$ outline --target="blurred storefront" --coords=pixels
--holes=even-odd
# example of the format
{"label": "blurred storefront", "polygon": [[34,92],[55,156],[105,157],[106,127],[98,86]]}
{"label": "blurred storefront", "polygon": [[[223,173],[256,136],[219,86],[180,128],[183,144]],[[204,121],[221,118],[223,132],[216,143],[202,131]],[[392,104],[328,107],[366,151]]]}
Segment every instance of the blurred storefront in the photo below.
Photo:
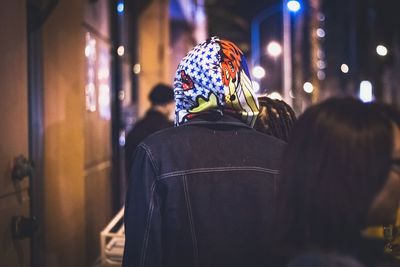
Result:
{"label": "blurred storefront", "polygon": [[[206,21],[202,1],[176,0],[133,1],[81,0],[16,0],[3,5],[0,11],[1,29],[0,51],[3,56],[0,74],[2,82],[0,109],[2,121],[0,159],[1,176],[0,181],[0,266],[92,266],[98,261],[100,254],[99,234],[123,203],[125,190],[122,166],[123,133],[126,127],[143,114],[148,107],[147,95],[152,86],[159,82],[171,83],[178,60],[183,57],[191,46],[206,36]],[[124,117],[131,113],[129,121]]]}

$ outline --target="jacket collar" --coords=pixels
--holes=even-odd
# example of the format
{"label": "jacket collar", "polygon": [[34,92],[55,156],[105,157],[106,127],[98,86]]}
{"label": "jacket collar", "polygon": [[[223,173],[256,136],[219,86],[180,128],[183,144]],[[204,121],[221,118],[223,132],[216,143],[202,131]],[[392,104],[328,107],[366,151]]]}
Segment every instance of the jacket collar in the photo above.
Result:
{"label": "jacket collar", "polygon": [[241,120],[230,115],[225,115],[221,116],[217,116],[219,117],[211,116],[199,116],[187,122],[180,126],[199,125],[220,125],[233,126],[246,128],[253,129],[253,128],[241,121]]}
{"label": "jacket collar", "polygon": [[146,112],[146,115],[155,116],[164,117],[165,119],[165,116],[160,112],[155,109],[151,108]]}

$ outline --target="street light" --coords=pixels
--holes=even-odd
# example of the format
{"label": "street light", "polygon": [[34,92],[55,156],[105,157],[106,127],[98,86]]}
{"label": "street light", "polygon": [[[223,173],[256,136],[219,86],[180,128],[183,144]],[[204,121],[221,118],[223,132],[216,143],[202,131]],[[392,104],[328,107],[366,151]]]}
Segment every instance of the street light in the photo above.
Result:
{"label": "street light", "polygon": [[287,2],[287,6],[288,10],[292,12],[296,12],[300,10],[301,8],[301,6],[299,2],[294,0],[289,1]]}
{"label": "street light", "polygon": [[268,95],[269,98],[277,100],[283,100],[282,95],[278,92],[275,91]]}
{"label": "street light", "polygon": [[283,0],[282,3],[263,10],[259,13],[252,19],[251,26],[251,48],[252,52],[251,57],[251,63],[254,67],[259,64],[260,54],[260,24],[269,17],[279,12],[279,11],[283,11],[283,88],[283,93],[285,100],[289,105],[292,103],[292,99],[288,96],[292,86],[292,68],[291,63],[292,59],[291,50],[291,31],[290,12],[294,13],[299,11],[301,9],[301,5],[299,1],[293,0]]}
{"label": "street light", "polygon": [[124,46],[119,46],[117,50],[117,54],[120,56],[123,56],[125,52]]}
{"label": "street light", "polygon": [[[293,0],[287,1],[289,0],[283,0],[283,53],[284,51],[283,58],[283,95],[286,102],[290,105],[292,104],[292,98],[290,97],[290,93],[292,89],[292,58],[291,35],[291,25],[290,12],[295,12],[299,11],[301,7],[300,2]],[[285,2],[287,7],[285,9]]]}
{"label": "street light", "polygon": [[379,56],[386,56],[388,52],[388,49],[383,45],[379,45],[376,47],[376,51]]}
{"label": "street light", "polygon": [[279,4],[263,10],[259,13],[252,19],[251,26],[251,63],[253,66],[258,65],[260,57],[260,24],[265,20],[271,16],[277,13],[281,10],[281,6]]}
{"label": "street light", "polygon": [[[283,9],[281,4],[274,5],[268,8],[263,10],[256,15],[252,20],[251,25],[251,64],[254,66],[258,64],[260,57],[260,24],[267,19],[272,16],[278,13],[283,11],[284,15],[290,12],[295,13],[301,9],[301,5],[299,1],[292,0],[288,1],[287,0],[283,0]],[[284,19],[284,26],[286,22],[287,24],[285,17]],[[290,23],[290,16],[288,19]],[[286,33],[284,30],[284,36]],[[290,26],[289,29],[290,31]]]}
{"label": "street light", "polygon": [[310,94],[312,93],[314,89],[313,85],[309,82],[306,82],[305,84],[304,82],[303,89],[306,93]]}
{"label": "street light", "polygon": [[346,64],[342,64],[341,67],[341,71],[346,74],[347,73],[349,72],[349,66]]}
{"label": "street light", "polygon": [[325,30],[321,28],[318,28],[316,32],[317,36],[320,38],[324,38],[326,34]]}
{"label": "street light", "polygon": [[279,56],[282,52],[282,48],[280,44],[278,42],[274,41],[273,41],[268,44],[267,49],[268,54],[275,58]]}
{"label": "street light", "polygon": [[117,9],[118,13],[122,14],[124,11],[124,5],[123,1],[120,1],[117,5]]}
{"label": "street light", "polygon": [[260,79],[264,77],[265,75],[265,69],[263,67],[259,66],[255,66],[252,71],[253,76],[257,79]]}
{"label": "street light", "polygon": [[373,89],[372,84],[370,81],[364,80],[365,81],[361,81],[359,91],[359,98],[364,102],[372,102],[374,98],[373,93]]}

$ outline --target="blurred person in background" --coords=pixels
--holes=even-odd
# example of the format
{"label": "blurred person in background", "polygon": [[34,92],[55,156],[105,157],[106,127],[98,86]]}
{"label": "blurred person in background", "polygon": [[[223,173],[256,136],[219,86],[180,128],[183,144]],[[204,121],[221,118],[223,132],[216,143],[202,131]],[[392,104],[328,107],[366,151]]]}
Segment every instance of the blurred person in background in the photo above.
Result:
{"label": "blurred person in background", "polygon": [[258,99],[260,106],[260,113],[257,120],[255,125],[255,129],[266,134],[273,136],[282,140],[288,143],[289,136],[292,129],[296,120],[296,116],[293,110],[288,104],[283,101],[270,98],[266,96],[258,97]]}
{"label": "blurred person in background", "polygon": [[137,146],[147,137],[156,132],[166,128],[173,127],[173,123],[170,118],[173,114],[175,108],[174,95],[172,87],[164,84],[157,84],[151,91],[149,95],[149,99],[152,105],[143,118],[137,122],[127,135],[125,149],[125,157],[126,175],[129,175],[132,163],[134,152]]}
{"label": "blurred person in background", "polygon": [[242,52],[235,44],[214,36],[193,48],[181,61],[177,70],[174,85],[176,105],[176,127],[156,133],[141,143],[136,151],[129,182],[125,208],[125,228],[126,242],[123,262],[123,266],[157,266],[174,267],[181,266],[236,267],[267,266],[268,260],[265,254],[270,238],[266,230],[271,226],[282,152],[285,146],[284,142],[252,129],[259,113],[259,105],[254,93],[247,65]]}
{"label": "blurred person in background", "polygon": [[[400,198],[400,134],[398,121],[399,113],[380,104],[366,104],[354,99],[330,99],[309,109],[300,117],[293,130],[288,145],[288,149],[284,159],[277,206],[275,230],[277,234],[274,266],[284,266],[289,259],[308,251],[318,251],[340,253],[351,255],[367,266],[378,266],[383,260],[384,242],[366,238],[361,234],[364,229],[370,226],[395,224]],[[392,266],[400,266],[398,261]]]}

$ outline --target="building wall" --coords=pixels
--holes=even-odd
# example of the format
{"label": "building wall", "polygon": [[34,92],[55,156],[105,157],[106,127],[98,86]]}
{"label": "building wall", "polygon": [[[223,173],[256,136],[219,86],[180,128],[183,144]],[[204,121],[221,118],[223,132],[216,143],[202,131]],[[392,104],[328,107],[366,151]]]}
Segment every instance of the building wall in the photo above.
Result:
{"label": "building wall", "polygon": [[[42,27],[44,128],[43,212],[44,216],[39,222],[44,230],[44,246],[39,249],[44,254],[46,266],[56,267],[60,266],[92,266],[99,255],[99,233],[112,218],[111,183],[111,118],[104,114],[103,104],[107,103],[107,91],[111,90],[110,78],[111,48],[109,18],[109,1],[60,0]],[[3,122],[10,122],[19,134],[13,134],[6,144],[16,148],[15,156],[19,153],[27,154],[27,115],[27,71],[26,8],[24,2],[18,0],[7,6],[2,17],[6,23],[2,30],[9,28],[13,30],[3,34],[9,42],[2,42],[0,48],[4,55],[3,61],[7,62],[7,69],[0,69],[4,88],[19,88],[9,91],[13,94],[3,94],[5,103],[1,107],[5,108]],[[147,97],[151,88],[158,82],[172,83],[171,75],[175,70],[176,65],[171,68],[171,53],[179,52],[180,58],[193,46],[188,44],[193,38],[180,37],[176,50],[170,46],[170,24],[168,8],[169,2],[164,0],[153,0],[140,16],[140,61],[141,65],[139,99],[138,105],[142,114],[146,111],[149,105]],[[95,85],[94,110],[87,110],[86,88],[88,81],[88,59],[86,55],[87,35],[96,40]],[[6,203],[3,198],[0,207],[1,215],[23,215],[28,216],[29,197],[27,191],[28,185],[26,179],[21,188],[23,192]],[[13,247],[2,246],[1,255],[13,258],[7,266],[29,266],[29,241],[13,242]],[[11,240],[8,219],[0,223],[1,234]],[[9,179],[11,157],[8,162],[3,162],[7,168],[4,180]],[[17,114],[25,114],[10,116],[12,106]],[[15,105],[14,100],[20,101],[24,105]],[[20,124],[12,123],[18,116]],[[21,256],[21,246],[26,253]],[[102,55],[107,59],[101,63]]]}
{"label": "building wall", "polygon": [[29,239],[14,240],[12,237],[10,229],[11,218],[14,216],[29,216],[28,178],[21,182],[13,183],[11,176],[11,170],[14,158],[21,154],[28,157],[28,128],[27,73],[26,12],[26,1],[22,0],[16,0],[8,3],[0,8],[0,34],[1,38],[0,47],[1,62],[0,73],[1,86],[0,111],[1,128],[0,135],[1,140],[0,145],[0,266],[9,266],[22,267],[29,266],[30,256],[29,243]]}
{"label": "building wall", "polygon": [[[139,61],[141,65],[141,72],[139,78],[139,86],[138,111],[139,117],[143,115],[149,107],[148,95],[152,87],[157,83],[161,82],[172,85],[177,66],[180,61],[194,45],[206,39],[207,35],[207,20],[205,15],[204,4],[203,0],[194,1],[190,0],[153,0],[145,9],[141,14],[139,20]],[[170,17],[170,10],[171,4],[178,8],[181,13],[176,17]]]}
{"label": "building wall", "polygon": [[[47,266],[92,266],[99,256],[99,234],[112,217],[111,195],[111,122],[109,106],[111,85],[110,78],[111,50],[109,28],[109,1],[103,0],[92,2],[78,0],[61,0],[43,27],[44,83],[45,159],[44,173],[45,215],[45,250]],[[88,110],[86,92],[88,79],[87,38],[89,34],[96,43],[95,48],[94,79],[95,93],[92,101],[95,109]]]}
{"label": "building wall", "polygon": [[191,29],[185,26],[184,22],[180,21],[173,21],[170,28],[171,33],[170,48],[169,58],[171,69],[169,75],[169,79],[172,83],[175,77],[177,67],[184,56],[192,49],[195,44],[195,41],[192,35]]}
{"label": "building wall", "polygon": [[[100,254],[100,245],[99,234],[112,218],[112,191],[111,179],[118,179],[118,177],[111,177],[111,173],[112,165],[111,160],[112,156],[111,145],[111,128],[110,107],[106,101],[111,99],[106,93],[111,91],[110,77],[111,53],[109,8],[109,1],[105,0],[99,0],[93,3],[86,1],[85,7],[84,24],[83,30],[86,41],[85,51],[87,51],[87,41],[88,35],[96,42],[95,49],[95,60],[94,64],[95,80],[95,110],[91,112],[87,106],[84,111],[84,138],[85,142],[84,163],[84,179],[86,242],[86,246],[87,266],[91,266],[96,260]],[[84,88],[88,87],[88,72],[89,70],[88,57],[86,56],[84,71],[85,75],[85,86],[81,88],[81,97],[83,98]],[[82,49],[80,55],[84,55]]]}
{"label": "building wall", "polygon": [[83,1],[77,0],[61,0],[43,27],[44,92],[44,116],[45,130],[44,161],[45,227],[46,260],[47,266],[85,266],[86,261],[85,240],[86,227],[85,222],[85,179],[84,160],[85,152],[84,148],[85,142],[84,99],[83,95],[84,81],[84,37],[82,28],[83,6]]}
{"label": "building wall", "polygon": [[[45,266],[57,267],[72,266],[80,267],[93,265],[99,255],[99,233],[112,218],[111,197],[111,179],[119,179],[111,176],[111,118],[106,115],[101,106],[107,102],[107,94],[101,94],[111,89],[107,75],[110,75],[111,49],[109,18],[109,1],[60,0],[42,27],[43,61],[44,144],[43,197],[43,210],[44,216],[39,222],[44,230],[44,244],[41,250],[45,258]],[[23,1],[18,0],[7,6],[13,10],[3,9],[5,26],[13,30],[3,34],[9,42],[2,42],[0,48],[5,54],[2,61],[7,62],[7,69],[0,69],[4,88],[17,88],[9,94],[3,94],[5,112],[2,121],[12,125],[20,135],[13,134],[6,144],[16,148],[12,155],[20,153],[27,155],[27,77],[26,8]],[[181,36],[175,41],[176,46],[170,46],[170,24],[167,0],[153,0],[140,16],[140,61],[141,65],[139,99],[138,105],[142,114],[146,111],[149,105],[147,97],[151,88],[158,82],[172,83],[171,74],[175,71],[176,65],[171,68],[171,54],[176,52],[180,58],[192,47],[193,36]],[[86,95],[88,59],[86,55],[86,43],[88,34],[96,40],[97,59],[95,64],[96,80],[94,102],[95,110],[87,110]],[[5,197],[0,204],[1,215],[28,215],[29,198],[27,192],[28,186],[26,180],[22,188],[22,193],[5,202]],[[12,243],[17,247],[3,246],[1,260],[6,256],[12,258],[5,266],[29,266],[29,248],[28,240]],[[8,219],[0,223],[1,234],[11,242]],[[3,180],[9,179],[10,161],[4,162],[1,156],[2,164],[8,168]],[[10,116],[12,106],[17,114],[25,114]],[[23,105],[17,106],[13,100],[20,100]],[[106,57],[105,63],[100,62],[101,55]],[[18,116],[20,124],[12,123]],[[27,252],[21,256],[21,248]]]}
{"label": "building wall", "polygon": [[152,87],[158,83],[162,82],[168,84],[172,84],[170,78],[169,49],[169,20],[168,1],[164,0],[154,0],[151,4],[147,6],[140,16],[139,21],[139,62],[141,65],[141,72],[139,78],[138,107],[139,116],[142,116],[150,106],[148,99],[148,95]]}

